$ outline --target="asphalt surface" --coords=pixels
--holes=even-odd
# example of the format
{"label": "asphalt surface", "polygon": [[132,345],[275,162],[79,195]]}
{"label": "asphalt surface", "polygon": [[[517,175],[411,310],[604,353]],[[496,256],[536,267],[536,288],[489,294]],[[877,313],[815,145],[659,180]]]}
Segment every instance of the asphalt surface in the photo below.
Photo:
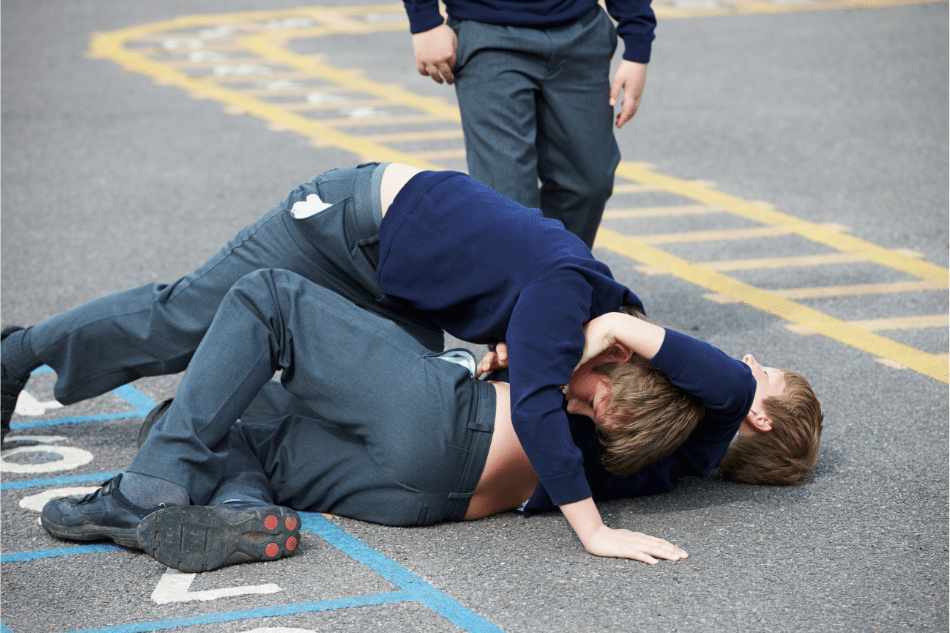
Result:
{"label": "asphalt surface", "polygon": [[[130,462],[138,426],[149,405],[174,394],[178,376],[143,379],[124,391],[65,408],[19,413],[2,456],[2,632],[45,631],[339,631],[491,630],[518,631],[945,631],[948,627],[948,366],[947,3],[806,11],[809,5],[773,4],[774,12],[716,16],[715,2],[664,5],[641,111],[618,135],[624,159],[682,183],[705,181],[703,188],[851,236],[883,250],[885,263],[912,260],[943,268],[943,282],[925,289],[902,285],[917,278],[891,265],[858,263],[757,269],[723,273],[759,289],[857,287],[794,301],[841,321],[905,319],[875,333],[944,363],[936,378],[888,356],[860,349],[861,337],[806,336],[784,327],[790,320],[745,303],[712,301],[709,280],[644,272],[647,256],[598,245],[594,251],[644,300],[654,320],[707,341],[738,357],[750,351],[766,364],[797,369],[809,378],[822,401],[826,421],[817,465],[808,483],[790,490],[731,484],[713,478],[687,480],[669,495],[601,504],[606,523],[663,537],[689,551],[689,560],[653,566],[586,555],[562,516],[551,514],[525,520],[512,512],[476,522],[406,529],[308,515],[301,550],[286,561],[232,567],[194,577],[171,574],[147,556],[106,546],[81,550],[47,535],[38,523],[37,505],[61,488],[90,487]],[[232,15],[236,12],[295,9],[299,2],[201,1],[152,3],[6,0],[2,29],[2,323],[28,324],[108,292],[186,274],[296,185],[329,168],[362,161],[362,148],[314,139],[249,108],[180,88],[169,75],[149,74],[132,59],[88,55],[93,34],[151,24],[129,47],[157,60],[172,40],[213,28],[290,19],[295,15]],[[416,75],[408,33],[397,25],[393,29],[289,38],[281,46],[365,81],[383,83],[452,106],[453,91]],[[618,188],[603,228],[627,236],[688,231],[737,231],[753,224],[733,215],[622,217],[620,211],[697,202],[656,187],[640,194]],[[809,255],[835,250],[800,236],[693,240],[656,246],[690,262]],[[464,161],[431,139],[400,147],[447,168],[464,168]],[[52,400],[52,375],[34,376],[28,387],[39,403]],[[202,13],[201,27],[156,23]],[[399,16],[388,4],[373,14]]]}

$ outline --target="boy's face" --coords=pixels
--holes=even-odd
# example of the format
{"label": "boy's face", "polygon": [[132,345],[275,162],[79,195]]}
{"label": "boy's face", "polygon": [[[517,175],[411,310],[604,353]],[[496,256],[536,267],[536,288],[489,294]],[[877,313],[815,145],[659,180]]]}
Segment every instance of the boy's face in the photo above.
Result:
{"label": "boy's face", "polygon": [[[746,354],[741,361],[749,366],[756,381],[756,389],[751,410],[755,412],[764,412],[764,400],[773,397],[784,397],[786,389],[786,381],[784,372],[775,368],[761,366],[751,354]],[[740,434],[755,432],[744,424],[740,429]]]}
{"label": "boy's face", "polygon": [[568,412],[589,417],[601,431],[610,432],[607,413],[612,400],[612,385],[606,375],[593,371],[593,368],[609,362],[615,362],[612,358],[601,355],[593,359],[575,371],[569,383],[564,389]]}

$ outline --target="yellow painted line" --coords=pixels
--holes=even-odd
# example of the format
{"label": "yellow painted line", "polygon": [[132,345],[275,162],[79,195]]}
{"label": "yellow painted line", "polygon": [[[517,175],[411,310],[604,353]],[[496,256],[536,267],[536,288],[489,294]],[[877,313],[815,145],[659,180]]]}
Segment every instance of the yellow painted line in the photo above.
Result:
{"label": "yellow painted line", "polygon": [[[884,331],[950,327],[950,313],[940,315],[929,315],[872,319],[848,321],[849,323],[870,331]],[[813,335],[817,333],[801,325],[790,324],[783,326],[788,330],[804,336]]]}
{"label": "yellow painted line", "polygon": [[241,43],[242,47],[268,60],[280,63],[288,67],[311,73],[316,77],[385,99],[395,105],[401,105],[428,113],[441,119],[461,123],[460,114],[457,107],[449,102],[415,93],[393,84],[385,84],[366,79],[358,69],[338,69],[327,64],[320,59],[298,54],[274,43],[272,34],[245,37]]}
{"label": "yellow painted line", "polygon": [[[301,71],[276,71],[267,75],[265,81],[269,82],[273,82],[285,80],[294,81],[314,81],[313,76]],[[220,84],[235,83],[256,83],[261,80],[256,78],[250,79],[244,76],[236,75],[205,75],[200,78],[209,82]],[[333,87],[329,84],[324,83],[320,84],[313,84],[312,90],[329,90]],[[351,91],[348,89],[336,87],[340,91]]]}
{"label": "yellow painted line", "polygon": [[[760,270],[831,265],[835,265],[864,262],[863,258],[851,253],[826,253],[828,254],[764,258],[754,258],[731,260],[710,261],[702,262],[703,266],[719,272],[724,272],[748,270]],[[646,266],[637,266],[636,269],[641,273],[649,275],[667,274],[667,271]]]}
{"label": "yellow painted line", "polygon": [[[900,282],[867,284],[787,289],[773,289],[768,291],[778,296],[793,300],[827,298],[849,296],[862,296],[945,290],[945,286],[926,281],[906,281]],[[725,294],[712,294],[703,296],[717,303],[724,304],[736,302],[741,299]]]}
{"label": "yellow painted line", "polygon": [[817,11],[892,7],[916,4],[943,3],[947,0],[856,0],[849,2],[842,2],[838,0],[825,1],[827,2],[789,3],[777,3],[763,2],[751,4],[736,5],[720,3],[724,6],[706,8],[699,6],[695,8],[688,8],[688,4],[683,8],[660,2],[654,1],[652,5],[658,19],[683,19],[687,18],[729,16],[757,14],[779,14]]}
{"label": "yellow painted line", "polygon": [[[126,40],[143,31],[144,27],[134,27],[99,35],[92,40],[90,46],[90,55],[109,58],[128,68],[184,89],[196,98],[213,99],[274,124],[280,125],[313,140],[343,148],[363,156],[374,156],[376,160],[408,163],[424,169],[440,169],[437,165],[403,152],[334,129],[313,119],[290,112],[280,106],[249,97],[239,91],[191,77],[162,63],[155,62],[123,46]],[[182,28],[187,25],[183,18],[168,22]]]}
{"label": "yellow painted line", "polygon": [[690,204],[688,205],[678,205],[647,207],[640,207],[628,209],[617,209],[604,211],[603,219],[655,218],[666,217],[677,217],[723,213],[722,209],[702,204]]}
{"label": "yellow painted line", "polygon": [[840,286],[771,290],[778,295],[790,299],[801,299],[875,295],[942,290],[946,290],[946,285],[925,281],[906,281],[904,282],[877,283]]}
{"label": "yellow painted line", "polygon": [[796,256],[765,258],[756,258],[707,262],[702,265],[718,271],[723,272],[729,271],[775,269],[797,267],[809,267],[858,263],[865,261],[859,256],[853,253],[825,253],[827,254]]}
{"label": "yellow painted line", "polygon": [[672,274],[687,281],[718,293],[738,298],[741,302],[795,324],[802,325],[822,335],[873,355],[889,359],[942,382],[948,382],[948,364],[946,360],[899,343],[780,296],[772,292],[754,287],[678,257],[668,254],[641,241],[601,227],[594,246],[602,247],[639,262],[667,270]]}
{"label": "yellow painted line", "polygon": [[[302,35],[301,28],[261,33],[267,26],[251,22],[307,15],[324,24],[325,33],[338,29],[386,30],[389,26],[358,24],[353,21],[333,19],[323,7],[296,10],[251,12],[213,16],[188,16],[99,35],[91,41],[89,55],[112,59],[126,68],[151,76],[158,83],[183,87],[193,98],[218,100],[230,112],[245,112],[266,121],[271,128],[291,130],[310,139],[312,143],[343,148],[357,155],[412,164],[428,169],[438,169],[442,166],[424,160],[425,156],[402,152],[332,127],[327,122],[308,118],[226,86],[289,77],[314,77],[424,112],[420,123],[435,119],[459,123],[458,108],[444,101],[411,93],[399,86],[370,81],[357,69],[335,69],[320,58],[293,53],[278,44]],[[934,357],[849,325],[771,293],[738,282],[706,268],[704,274],[716,278],[695,277],[703,267],[677,259],[643,243],[603,229],[599,240],[628,240],[620,252],[630,258],[662,268],[711,289],[742,298],[744,302],[796,323],[806,324],[819,333],[947,382],[947,362],[934,364]],[[896,269],[911,268],[911,273],[926,280],[930,274],[946,285],[947,270],[923,262],[903,261],[901,254],[777,212],[766,204],[745,201],[710,189],[711,183],[679,180],[653,172],[651,165],[626,162],[618,168],[618,175],[634,182],[629,186],[670,192],[706,205],[715,206],[775,229],[797,233],[838,250],[860,253],[866,258]],[[154,36],[157,31],[179,30],[220,24],[224,28],[241,20],[247,21],[237,27],[255,35],[229,36],[242,50],[261,56],[260,66],[275,70],[266,76],[229,75],[204,78],[192,76],[147,57],[154,49],[124,47],[125,41]],[[380,122],[363,118],[350,125],[374,125]],[[168,33],[168,38],[187,39],[188,35]],[[445,157],[451,153],[431,153],[430,158]],[[366,7],[350,8],[355,13],[365,12]],[[400,5],[385,5],[393,11],[401,10]],[[225,41],[223,37],[212,44],[220,47]],[[347,119],[334,119],[341,124]]]}
{"label": "yellow painted line", "polygon": [[719,207],[733,214],[767,225],[785,228],[811,241],[825,245],[835,250],[857,254],[864,259],[946,286],[950,286],[950,272],[945,268],[909,257],[897,251],[885,248],[864,240],[768,208],[763,205],[743,200],[722,192],[698,186],[694,184],[639,167],[630,163],[621,162],[616,173],[624,178],[645,183],[698,202]]}
{"label": "yellow painted line", "polygon": [[283,102],[274,104],[290,112],[303,112],[329,110],[352,109],[369,107],[384,108],[392,106],[384,100],[375,98],[373,99],[346,99],[339,101],[330,100],[311,103],[305,102]]}
{"label": "yellow painted line", "polygon": [[688,231],[658,234],[647,234],[638,236],[638,239],[645,243],[654,244],[692,243],[718,241],[741,240],[758,239],[776,237],[791,234],[789,228],[768,226],[766,227],[755,227],[740,229],[711,230],[701,231]]}
{"label": "yellow painted line", "polygon": [[415,152],[412,155],[424,160],[457,159],[464,159],[466,155],[464,147],[463,148]]}
{"label": "yellow painted line", "polygon": [[452,129],[432,130],[423,131],[380,134],[368,135],[368,138],[378,143],[391,143],[410,142],[428,140],[444,140],[459,139],[463,137],[463,131],[459,128]]}
{"label": "yellow painted line", "polygon": [[390,115],[377,117],[367,120],[358,121],[350,118],[342,119],[324,119],[323,122],[334,127],[376,126],[380,126],[427,124],[432,122],[431,116],[427,115],[408,115]]}

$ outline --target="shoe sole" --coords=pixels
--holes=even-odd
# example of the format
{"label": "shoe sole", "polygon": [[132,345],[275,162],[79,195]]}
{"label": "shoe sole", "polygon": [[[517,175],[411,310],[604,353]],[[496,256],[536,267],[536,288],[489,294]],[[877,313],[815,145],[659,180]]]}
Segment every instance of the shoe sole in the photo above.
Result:
{"label": "shoe sole", "polygon": [[65,527],[49,521],[45,516],[41,515],[41,525],[52,535],[63,540],[94,541],[110,539],[121,546],[133,549],[140,549],[137,535],[137,528],[117,529],[112,529],[94,525],[73,527]]}
{"label": "shoe sole", "polygon": [[137,540],[140,547],[150,556],[168,567],[189,573],[213,570],[224,566],[247,562],[275,560],[293,553],[299,544],[300,517],[292,510],[278,506],[262,506],[249,509],[232,510],[222,506],[177,506],[156,511],[142,520],[137,529]]}

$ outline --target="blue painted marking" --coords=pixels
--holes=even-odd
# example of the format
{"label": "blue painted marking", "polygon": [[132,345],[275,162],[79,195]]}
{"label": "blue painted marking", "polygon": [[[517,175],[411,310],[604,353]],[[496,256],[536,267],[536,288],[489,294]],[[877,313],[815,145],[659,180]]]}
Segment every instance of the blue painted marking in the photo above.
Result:
{"label": "blue painted marking", "polygon": [[502,630],[476,614],[445,594],[437,590],[428,583],[357,539],[320,514],[312,513],[301,513],[302,529],[314,532],[334,547],[372,569],[391,582],[408,592],[413,599],[421,602],[458,626],[473,633],[501,632]]}
{"label": "blue painted marking", "polygon": [[49,487],[69,485],[94,482],[100,484],[111,479],[120,473],[117,472],[105,472],[82,475],[66,476],[52,478],[7,482],[0,485],[0,490],[9,490],[24,489],[36,487]]}
{"label": "blue painted marking", "polygon": [[[78,630],[71,633],[138,633],[264,617],[270,617],[412,601],[420,602],[464,630],[473,633],[495,633],[503,631],[412,573],[355,538],[318,513],[300,513],[302,522],[301,529],[315,533],[332,546],[371,569],[401,589],[400,591],[357,597],[295,604],[115,626]],[[100,421],[132,417],[145,417],[157,404],[132,386],[126,386],[112,391],[135,408],[135,412],[45,420],[13,424],[11,428],[29,428]],[[29,562],[46,558],[113,552],[123,548],[111,542],[0,555],[0,563]],[[96,473],[2,483],[1,490],[13,490],[106,481],[119,473]],[[0,622],[0,633],[14,633],[5,623]],[[33,374],[49,373],[51,369],[43,366]]]}
{"label": "blue painted marking", "polygon": [[176,618],[144,623],[137,623],[99,628],[78,630],[70,633],[138,633],[216,623],[221,623],[254,618],[281,616],[365,606],[373,606],[405,601],[402,591],[380,594],[335,600],[320,601],[213,614],[183,618]]}
{"label": "blue painted marking", "polygon": [[0,555],[0,564],[31,561],[57,557],[89,554],[98,553],[107,553],[123,549],[121,546],[111,543],[104,543],[102,544],[84,545],[80,546],[48,549],[29,552],[13,553],[4,554]]}
{"label": "blue painted marking", "polygon": [[[157,404],[153,400],[137,389],[128,384],[112,390],[112,393],[124,400],[135,410],[131,412],[122,412],[89,416],[79,416],[63,418],[44,419],[11,423],[11,430],[16,430],[84,423],[120,419],[145,417]],[[32,375],[51,373],[52,369],[46,365],[32,371]]]}

